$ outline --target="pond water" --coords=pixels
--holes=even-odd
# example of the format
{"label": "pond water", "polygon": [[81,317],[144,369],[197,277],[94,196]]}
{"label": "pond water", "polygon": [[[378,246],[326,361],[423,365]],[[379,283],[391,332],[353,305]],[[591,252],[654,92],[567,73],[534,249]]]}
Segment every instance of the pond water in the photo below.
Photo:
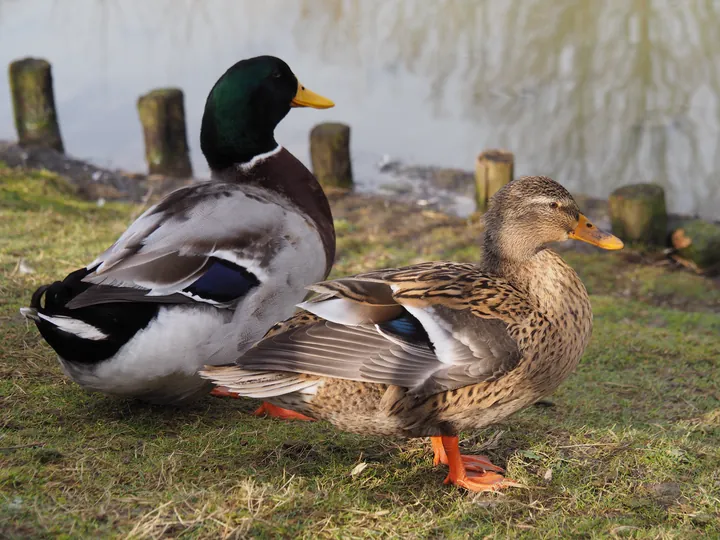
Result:
{"label": "pond water", "polygon": [[[307,163],[307,135],[314,123],[333,119],[351,124],[355,174],[362,190],[378,190],[377,163],[388,156],[409,163],[472,169],[476,153],[485,148],[504,147],[515,152],[517,174],[548,174],[575,191],[601,197],[627,182],[654,181],[666,186],[671,211],[720,218],[720,0],[489,0],[483,1],[353,0],[0,0],[0,65],[25,56],[41,56],[52,62],[62,132],[68,153],[107,166],[144,171],[141,131],[135,107],[137,96],[155,87],[176,86],[184,90],[193,163],[197,177],[208,173],[198,142],[200,119],[206,94],[219,75],[239,58],[272,53],[286,60],[305,85],[337,102],[334,110],[293,110],[278,129],[277,140]],[[8,84],[0,82],[0,139],[14,139]]]}

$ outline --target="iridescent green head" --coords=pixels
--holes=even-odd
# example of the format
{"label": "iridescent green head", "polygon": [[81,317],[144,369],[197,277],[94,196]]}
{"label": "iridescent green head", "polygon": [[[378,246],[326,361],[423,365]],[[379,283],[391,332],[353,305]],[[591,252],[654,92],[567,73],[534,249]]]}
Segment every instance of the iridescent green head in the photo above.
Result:
{"label": "iridescent green head", "polygon": [[278,147],[274,137],[274,129],[292,107],[310,107],[322,109],[334,106],[333,102],[307,89],[300,83],[287,64],[278,58],[270,56],[261,56],[240,61],[227,70],[214,85],[207,99],[201,127],[201,148],[212,170],[222,170],[234,164],[247,162],[257,155],[268,152]]}

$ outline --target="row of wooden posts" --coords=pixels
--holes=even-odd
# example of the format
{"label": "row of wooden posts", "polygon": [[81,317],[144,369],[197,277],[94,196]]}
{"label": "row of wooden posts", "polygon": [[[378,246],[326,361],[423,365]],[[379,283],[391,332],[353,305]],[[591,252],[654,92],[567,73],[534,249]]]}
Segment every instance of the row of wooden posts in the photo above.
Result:
{"label": "row of wooden posts", "polygon": [[[154,89],[138,98],[137,106],[145,143],[145,155],[149,173],[182,178],[192,177],[192,170],[187,137],[183,91],[176,88]],[[18,141],[22,147],[39,146],[52,148],[63,153],[64,147],[60,131],[54,96],[51,64],[43,59],[25,58],[10,63],[9,76]],[[322,185],[348,189],[352,187],[353,181],[350,153],[350,127],[340,123],[324,123],[314,127],[310,135],[312,165],[315,173]]]}
{"label": "row of wooden posts", "polygon": [[[175,88],[154,89],[138,99],[137,108],[144,135],[145,155],[149,173],[183,178],[193,176],[187,139],[183,91]],[[51,65],[44,59],[26,58],[10,63],[9,74],[19,144],[23,146],[45,146],[64,152],[54,98]],[[353,188],[353,179],[350,152],[350,127],[340,123],[322,123],[312,129],[310,135],[310,150],[313,172],[324,187]],[[484,211],[491,196],[514,177],[514,158],[512,153],[500,150],[488,150],[479,155],[476,163],[477,209]]]}
{"label": "row of wooden posts", "polygon": [[[144,134],[145,154],[150,174],[159,174],[183,178],[192,176],[186,129],[183,91],[171,88],[154,90],[138,98],[137,107]],[[10,63],[9,74],[16,127],[20,146],[49,146],[60,152],[64,151],[54,99],[51,65],[44,59],[26,58]],[[651,183],[622,187],[610,196],[610,208],[613,231],[625,240],[660,245],[665,243],[667,235],[667,218],[664,189]],[[310,149],[313,172],[324,187],[352,188],[353,180],[350,154],[350,127],[337,123],[324,123],[314,127],[310,134]],[[486,150],[477,157],[475,169],[476,200],[478,211],[485,212],[490,196],[514,178],[514,155],[505,150]]]}

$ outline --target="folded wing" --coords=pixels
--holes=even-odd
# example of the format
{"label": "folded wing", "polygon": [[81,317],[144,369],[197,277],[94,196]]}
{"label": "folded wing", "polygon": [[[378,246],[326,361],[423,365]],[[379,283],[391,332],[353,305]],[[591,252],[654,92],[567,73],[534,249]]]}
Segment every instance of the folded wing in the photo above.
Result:
{"label": "folded wing", "polygon": [[[509,327],[516,321],[502,309],[503,305],[520,301],[512,287],[501,281],[491,282],[472,265],[435,264],[434,269],[423,265],[395,271],[378,272],[318,284],[312,288],[322,295],[301,305],[310,315],[295,317],[300,323],[277,327],[237,361],[238,373],[278,371],[401,386],[416,395],[429,395],[492,379],[508,372],[518,364],[521,354],[517,342],[510,336]],[[242,390],[242,385],[232,385],[232,368],[223,368],[223,384]]]}
{"label": "folded wing", "polygon": [[[285,220],[286,210],[250,187],[228,184],[204,183],[182,188],[142,214],[111,247],[86,267],[92,271],[82,280],[93,285],[67,305],[73,309],[108,302],[146,302],[165,303],[204,302],[220,306],[230,306],[267,278],[268,268],[274,254],[281,250],[288,240],[280,232]],[[246,219],[238,219],[239,213]]]}

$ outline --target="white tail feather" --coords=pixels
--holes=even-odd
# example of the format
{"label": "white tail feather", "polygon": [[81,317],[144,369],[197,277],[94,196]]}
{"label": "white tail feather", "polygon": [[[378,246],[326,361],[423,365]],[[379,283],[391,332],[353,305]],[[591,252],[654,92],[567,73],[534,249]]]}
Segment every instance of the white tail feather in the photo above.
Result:
{"label": "white tail feather", "polygon": [[97,328],[81,320],[65,316],[48,316],[38,312],[38,317],[56,326],[58,329],[76,336],[82,339],[86,339],[96,341],[107,339],[109,336]]}
{"label": "white tail feather", "polygon": [[305,394],[313,394],[321,381],[312,379],[296,374],[291,373],[247,371],[237,367],[219,367],[207,366],[207,369],[199,372],[200,376],[211,381],[218,386],[222,386],[233,392],[245,397],[264,399],[299,392]]}
{"label": "white tail feather", "polygon": [[37,309],[34,308],[24,307],[19,309],[21,310],[20,311],[21,315],[30,320],[36,321],[40,320],[37,310]]}

